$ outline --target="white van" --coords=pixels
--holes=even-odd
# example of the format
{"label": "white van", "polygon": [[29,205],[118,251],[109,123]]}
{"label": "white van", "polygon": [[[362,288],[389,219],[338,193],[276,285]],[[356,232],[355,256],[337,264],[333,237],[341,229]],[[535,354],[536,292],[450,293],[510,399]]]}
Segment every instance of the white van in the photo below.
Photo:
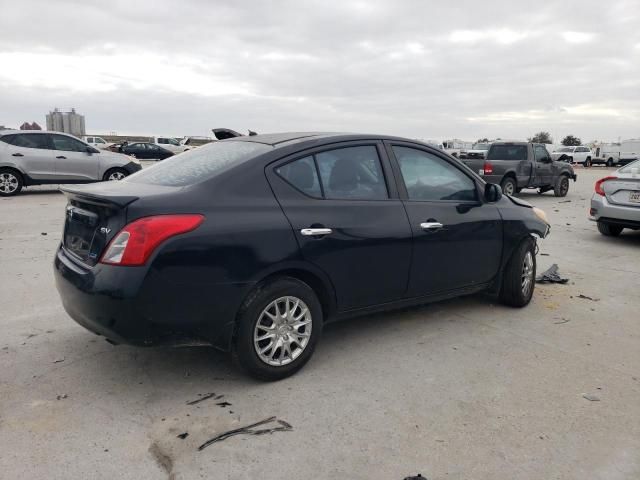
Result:
{"label": "white van", "polygon": [[94,136],[82,136],[82,140],[90,145],[95,148],[102,149],[108,149],[114,143],[105,141],[102,137]]}

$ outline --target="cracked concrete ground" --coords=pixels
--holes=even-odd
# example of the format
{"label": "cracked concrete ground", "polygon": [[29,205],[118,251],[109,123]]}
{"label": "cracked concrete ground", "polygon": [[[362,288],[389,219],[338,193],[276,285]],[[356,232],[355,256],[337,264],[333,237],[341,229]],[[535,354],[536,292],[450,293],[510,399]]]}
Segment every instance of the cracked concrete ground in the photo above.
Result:
{"label": "cracked concrete ground", "polygon": [[[52,189],[28,189],[19,197],[0,200],[0,477],[16,479],[120,478],[125,479],[167,478],[264,479],[288,478],[339,479],[400,479],[419,472],[430,479],[640,479],[640,232],[629,232],[616,239],[602,237],[586,218],[593,182],[607,171],[601,168],[578,170],[579,179],[565,199],[525,192],[521,197],[546,210],[552,223],[552,235],[542,243],[539,271],[556,262],[571,281],[566,285],[538,285],[532,304],[523,310],[508,309],[481,295],[403,311],[360,318],[328,327],[312,360],[297,376],[274,384],[255,382],[236,369],[226,355],[207,348],[147,349],[110,345],[74,323],[62,309],[52,278],[52,256],[60,239],[65,200]],[[235,436],[199,452],[196,447],[214,435],[273,416],[293,424],[293,431],[260,436]],[[186,403],[213,391],[232,405],[220,406],[208,399],[191,406]],[[577,298],[581,293],[598,301]]]}

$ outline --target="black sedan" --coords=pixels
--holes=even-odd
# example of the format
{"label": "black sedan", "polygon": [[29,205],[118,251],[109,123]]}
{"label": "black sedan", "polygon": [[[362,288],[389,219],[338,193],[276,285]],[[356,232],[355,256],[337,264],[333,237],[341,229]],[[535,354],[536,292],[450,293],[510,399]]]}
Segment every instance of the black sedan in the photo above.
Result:
{"label": "black sedan", "polygon": [[113,342],[141,345],[207,344],[233,351],[243,368],[258,378],[274,380],[293,374],[309,360],[326,322],[375,311],[418,304],[484,291],[496,295],[503,303],[520,308],[528,304],[534,291],[536,237],[545,237],[550,229],[542,211],[502,193],[499,186],[488,184],[460,162],[433,147],[408,139],[368,135],[292,133],[244,136],[205,145],[116,182],[60,188],[68,198],[64,236],[55,258],[55,278],[65,309],[78,323]]}
{"label": "black sedan", "polygon": [[174,153],[156,144],[147,142],[137,142],[135,143],[127,144],[120,147],[120,152],[128,155],[132,155],[139,159],[163,160],[174,155]]}

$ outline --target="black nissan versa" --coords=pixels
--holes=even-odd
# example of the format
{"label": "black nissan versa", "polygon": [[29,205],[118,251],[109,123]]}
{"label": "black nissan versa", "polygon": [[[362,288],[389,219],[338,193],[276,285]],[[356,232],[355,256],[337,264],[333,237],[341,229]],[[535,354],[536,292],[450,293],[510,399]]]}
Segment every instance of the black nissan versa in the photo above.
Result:
{"label": "black nissan versa", "polygon": [[289,133],[240,137],[212,143],[174,157],[117,182],[60,188],[68,198],[63,240],[55,256],[56,283],[66,310],[78,323],[114,343],[182,345],[207,344],[233,351],[242,366],[255,377],[272,380],[289,376],[308,362],[326,322],[368,312],[423,303],[481,291],[493,293],[510,306],[521,307],[529,303],[534,290],[536,237],[545,237],[550,230],[543,211],[501,193],[500,187],[486,183],[463,164],[435,148],[407,139],[370,135]]}

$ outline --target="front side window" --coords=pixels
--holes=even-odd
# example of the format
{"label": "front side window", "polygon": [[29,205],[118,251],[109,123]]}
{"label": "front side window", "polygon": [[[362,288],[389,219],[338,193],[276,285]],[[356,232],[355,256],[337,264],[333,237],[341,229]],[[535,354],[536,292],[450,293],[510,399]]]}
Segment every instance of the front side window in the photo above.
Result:
{"label": "front side window", "polygon": [[550,158],[549,154],[547,150],[544,146],[538,145],[537,144],[534,148],[534,152],[535,158],[536,161],[541,162],[550,160]]}
{"label": "front side window", "polygon": [[459,201],[477,201],[477,194],[475,182],[469,177],[455,167],[444,160],[430,153],[412,148],[399,146],[393,146],[393,150],[398,162],[407,191],[409,200],[436,201],[454,200]]}
{"label": "front side window", "polygon": [[276,173],[296,188],[309,196],[318,197],[322,197],[321,189],[314,161],[313,156],[309,156],[286,164],[277,168]]}
{"label": "front side window", "polygon": [[49,149],[51,148],[46,134],[17,134],[12,136],[13,138],[8,142],[14,145],[20,147],[40,149]]}
{"label": "front side window", "polygon": [[56,150],[62,151],[79,152],[86,152],[87,150],[86,145],[75,139],[62,135],[58,135],[54,134],[51,135],[55,151]]}
{"label": "front side window", "polygon": [[102,138],[98,137],[97,136],[94,140],[95,143],[100,144],[104,144],[106,143]]}

